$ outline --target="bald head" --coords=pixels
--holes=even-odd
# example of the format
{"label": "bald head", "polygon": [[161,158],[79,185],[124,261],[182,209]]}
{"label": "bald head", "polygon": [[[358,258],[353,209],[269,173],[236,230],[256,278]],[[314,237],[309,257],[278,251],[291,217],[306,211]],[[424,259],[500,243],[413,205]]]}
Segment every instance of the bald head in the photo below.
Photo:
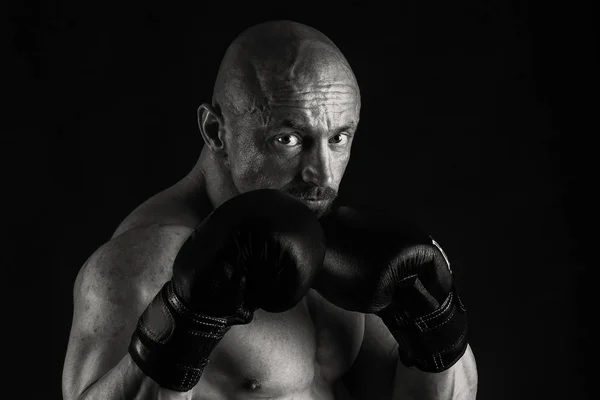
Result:
{"label": "bald head", "polygon": [[271,188],[283,190],[304,200],[310,208],[321,214],[326,211],[334,199],[348,162],[354,134],[358,125],[360,109],[360,94],[355,77],[346,59],[329,38],[313,28],[291,21],[275,21],[253,26],[238,36],[228,48],[220,66],[213,94],[213,104],[200,106],[198,118],[200,129],[206,144],[202,160],[212,202],[216,204],[239,193],[262,188]]}
{"label": "bald head", "polygon": [[311,27],[291,21],[272,21],[253,26],[242,33],[229,46],[220,66],[213,93],[213,102],[220,107],[225,117],[228,113],[232,117],[245,115],[251,113],[263,112],[273,106],[289,100],[287,94],[310,91],[314,87],[321,86],[343,85],[349,90],[354,90],[359,100],[359,89],[354,75],[346,59],[334,43],[322,33]]}

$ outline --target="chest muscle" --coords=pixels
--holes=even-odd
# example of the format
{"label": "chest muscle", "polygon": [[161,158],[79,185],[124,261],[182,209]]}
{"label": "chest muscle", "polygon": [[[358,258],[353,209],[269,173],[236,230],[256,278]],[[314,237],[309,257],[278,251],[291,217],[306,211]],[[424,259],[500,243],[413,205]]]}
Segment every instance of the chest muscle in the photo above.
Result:
{"label": "chest muscle", "polygon": [[213,392],[213,398],[233,399],[248,397],[252,394],[276,398],[309,391],[314,387],[331,386],[350,366],[354,360],[362,342],[364,318],[361,314],[347,312],[332,305],[313,292],[293,309],[285,313],[273,314],[258,310],[253,321],[249,325],[232,327],[212,353],[207,367],[195,391],[199,393]]}

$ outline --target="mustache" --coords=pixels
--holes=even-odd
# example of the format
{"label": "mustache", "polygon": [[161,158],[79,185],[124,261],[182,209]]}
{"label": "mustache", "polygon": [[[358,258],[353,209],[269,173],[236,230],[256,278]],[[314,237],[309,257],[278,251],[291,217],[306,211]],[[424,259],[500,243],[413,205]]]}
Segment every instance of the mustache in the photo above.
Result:
{"label": "mustache", "polygon": [[308,187],[304,188],[289,188],[286,192],[291,195],[302,200],[316,200],[320,201],[327,200],[334,200],[337,196],[337,191],[329,187]]}

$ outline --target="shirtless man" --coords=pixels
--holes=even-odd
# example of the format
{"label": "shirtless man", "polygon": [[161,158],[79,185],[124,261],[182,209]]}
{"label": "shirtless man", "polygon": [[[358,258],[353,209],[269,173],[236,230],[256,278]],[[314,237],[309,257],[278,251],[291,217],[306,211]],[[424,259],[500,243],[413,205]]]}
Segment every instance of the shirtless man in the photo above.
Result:
{"label": "shirtless man", "polygon": [[[247,29],[228,47],[217,76],[212,103],[200,106],[197,119],[205,143],[196,166],[183,179],[143,203],[122,222],[110,240],[94,252],[81,269],[74,284],[74,314],[63,374],[63,395],[66,400],[192,399],[196,400],[273,399],[475,399],[478,378],[474,358],[467,342],[465,312],[457,296],[452,297],[451,273],[443,252],[425,236],[396,234],[388,217],[373,223],[346,210],[338,211],[331,207],[350,156],[351,143],[359,121],[360,93],[354,74],[338,48],[323,34],[307,26],[287,21],[272,21]],[[411,330],[429,317],[436,322],[429,333]],[[399,289],[408,280],[411,287]]]}

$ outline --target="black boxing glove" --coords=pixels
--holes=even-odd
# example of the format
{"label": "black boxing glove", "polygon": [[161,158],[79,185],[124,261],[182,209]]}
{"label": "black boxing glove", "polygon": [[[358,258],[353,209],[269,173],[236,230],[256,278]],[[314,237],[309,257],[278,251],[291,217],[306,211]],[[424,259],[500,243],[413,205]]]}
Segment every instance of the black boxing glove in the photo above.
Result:
{"label": "black boxing glove", "polygon": [[250,323],[257,307],[270,312],[282,312],[293,307],[305,296],[323,262],[325,251],[324,237],[320,224],[312,212],[300,201],[280,191],[263,189],[240,195],[222,204],[204,220],[182,246],[174,262],[172,279],[166,283],[141,316],[129,347],[129,354],[143,372],[163,387],[178,391],[189,391],[197,384],[206,365],[210,354],[232,325]]}
{"label": "black boxing glove", "polygon": [[359,212],[350,208],[344,207],[333,211],[321,219],[327,241],[327,250],[324,268],[315,287],[324,296],[345,309],[379,315],[397,341],[400,359],[403,364],[428,372],[441,372],[451,367],[461,358],[467,347],[467,314],[457,292],[448,260],[438,244],[429,236],[410,225],[374,212]]}

